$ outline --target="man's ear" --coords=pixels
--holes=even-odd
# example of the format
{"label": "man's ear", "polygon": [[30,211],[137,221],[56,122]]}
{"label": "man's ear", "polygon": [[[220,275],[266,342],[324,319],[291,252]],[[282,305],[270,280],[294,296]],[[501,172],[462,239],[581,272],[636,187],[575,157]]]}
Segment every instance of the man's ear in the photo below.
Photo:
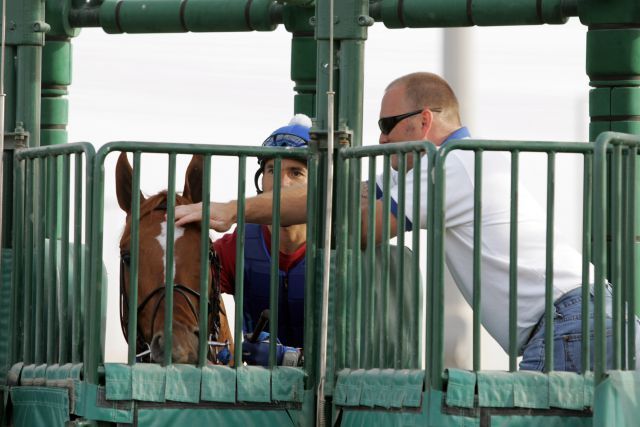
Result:
{"label": "man's ear", "polygon": [[[133,170],[128,160],[126,152],[121,152],[117,162],[115,175],[116,181],[116,190],[118,203],[122,210],[123,210],[129,215],[131,211],[132,193],[132,180]],[[145,199],[141,192],[139,194],[141,205]]]}
{"label": "man's ear", "polygon": [[421,132],[424,139],[428,139],[427,135],[428,136],[433,126],[433,122],[434,118],[433,112],[428,108],[424,107],[421,114],[422,124]]}

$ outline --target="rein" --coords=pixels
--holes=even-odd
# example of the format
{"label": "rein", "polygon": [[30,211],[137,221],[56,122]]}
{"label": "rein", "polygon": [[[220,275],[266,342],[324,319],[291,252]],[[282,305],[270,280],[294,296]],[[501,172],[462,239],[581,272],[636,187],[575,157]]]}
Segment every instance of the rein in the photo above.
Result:
{"label": "rein", "polygon": [[[217,362],[218,347],[228,347],[228,343],[221,343],[217,342],[221,327],[220,318],[221,313],[225,314],[220,305],[220,279],[221,269],[219,259],[210,240],[209,260],[212,283],[211,293],[207,302],[208,306],[208,318],[209,347],[208,354],[210,360]],[[129,268],[130,256],[130,251],[124,249],[121,253],[120,272],[120,319],[123,334],[128,343],[129,301],[125,286],[125,269]],[[150,300],[157,296],[158,298],[153,307],[151,326],[151,333],[153,333],[155,322],[160,306],[166,295],[166,285],[161,285],[147,295],[137,308],[138,319]],[[185,299],[195,319],[199,324],[199,313],[190,297],[194,297],[200,302],[200,293],[182,284],[174,283],[172,287],[172,291]],[[150,362],[150,344],[146,341],[138,321],[137,326],[136,353],[139,358],[148,356],[148,360],[143,360]],[[153,210],[166,210],[166,202],[158,206]]]}

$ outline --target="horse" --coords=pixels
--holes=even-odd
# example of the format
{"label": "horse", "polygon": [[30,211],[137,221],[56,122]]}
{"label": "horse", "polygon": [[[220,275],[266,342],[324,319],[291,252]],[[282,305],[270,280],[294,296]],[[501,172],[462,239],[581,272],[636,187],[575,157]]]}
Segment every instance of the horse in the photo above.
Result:
{"label": "horse", "polygon": [[[146,198],[140,191],[138,295],[139,304],[137,308],[138,318],[136,353],[150,353],[150,362],[164,363],[164,348],[166,233],[168,225],[166,221],[167,191]],[[190,224],[184,227],[176,227],[174,231],[174,292],[172,335],[172,362],[177,363],[198,363],[199,328],[198,324],[200,300],[200,224]],[[131,235],[132,169],[126,155],[123,151],[118,158],[115,174],[117,199],[120,207],[126,214],[126,222],[120,242],[121,259],[120,298],[121,324],[125,338],[128,342],[128,308],[131,297],[129,293],[129,256]],[[211,242],[210,249],[208,327],[207,335],[216,343],[228,343],[228,350],[233,353],[232,336],[219,288],[219,265]],[[202,193],[202,156],[193,156],[186,173],[183,195],[176,195],[176,205],[200,202]],[[217,345],[209,347],[208,357],[211,362],[217,363],[217,353],[221,347]]]}

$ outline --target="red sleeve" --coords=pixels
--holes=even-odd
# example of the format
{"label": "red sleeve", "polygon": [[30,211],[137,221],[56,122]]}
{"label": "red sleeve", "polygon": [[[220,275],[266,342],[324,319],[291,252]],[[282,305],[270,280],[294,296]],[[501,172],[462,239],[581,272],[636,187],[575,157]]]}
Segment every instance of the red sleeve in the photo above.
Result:
{"label": "red sleeve", "polygon": [[214,248],[219,258],[221,266],[221,292],[229,294],[235,294],[235,279],[236,257],[236,246],[237,236],[235,231],[230,234],[226,234],[214,242]]}

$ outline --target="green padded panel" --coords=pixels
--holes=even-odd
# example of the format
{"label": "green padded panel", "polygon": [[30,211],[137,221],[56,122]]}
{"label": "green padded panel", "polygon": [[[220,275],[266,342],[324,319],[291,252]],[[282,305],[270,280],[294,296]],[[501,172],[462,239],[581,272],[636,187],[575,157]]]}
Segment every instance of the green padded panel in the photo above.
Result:
{"label": "green padded panel", "polygon": [[210,365],[202,368],[201,393],[201,400],[206,401],[211,401],[233,403],[236,399],[236,370],[227,366],[217,365]]}
{"label": "green padded panel", "polygon": [[156,402],[165,402],[165,370],[162,366],[154,364],[147,364],[141,363],[133,366],[132,371],[132,399],[137,400]]}
{"label": "green padded panel", "polygon": [[128,400],[132,398],[132,378],[131,367],[125,364],[105,363],[105,378],[106,398],[109,400]]}
{"label": "green padded panel", "polygon": [[348,407],[360,406],[390,408],[419,407],[421,403],[422,391],[424,376],[424,370],[394,370],[390,369],[352,370],[345,369],[339,372],[335,390],[334,401],[336,405]]}
{"label": "green padded panel", "polygon": [[65,389],[29,386],[23,387],[12,387],[10,392],[13,405],[13,425],[16,427],[39,427],[43,426],[52,427],[58,426],[63,427],[69,419],[69,402],[68,391]]}
{"label": "green padded panel", "polygon": [[514,407],[513,392],[512,373],[504,372],[479,371],[477,373],[478,395],[478,405],[484,407]]}
{"label": "green padded panel", "polygon": [[195,366],[191,365],[177,364],[166,366],[166,380],[165,399],[173,401],[196,403],[200,401],[201,374],[201,370]]}
{"label": "green padded panel", "polygon": [[536,372],[521,371],[513,373],[514,406],[525,408],[549,408],[549,380],[546,374]]}
{"label": "green padded panel", "polygon": [[302,402],[304,397],[304,384],[305,374],[302,369],[294,367],[283,367],[274,367],[272,373],[272,399],[275,401]]}
{"label": "green padded panel", "polygon": [[476,377],[474,372],[467,371],[456,369],[448,369],[448,375],[446,399],[447,405],[469,408],[474,408]]}
{"label": "green padded panel", "polygon": [[271,426],[278,427],[295,426],[286,410],[242,410],[220,409],[190,409],[182,408],[180,409],[140,409],[137,413],[138,427],[145,427],[206,426],[243,427],[266,427]]}
{"label": "green padded panel", "polygon": [[251,402],[261,402],[265,403],[271,401],[270,391],[271,375],[270,370],[260,366],[244,366],[237,369],[237,397],[238,401]]}
{"label": "green padded panel", "polygon": [[594,410],[594,426],[633,426],[638,425],[640,418],[640,373],[636,371],[608,371],[608,378],[604,379],[595,389]]}

